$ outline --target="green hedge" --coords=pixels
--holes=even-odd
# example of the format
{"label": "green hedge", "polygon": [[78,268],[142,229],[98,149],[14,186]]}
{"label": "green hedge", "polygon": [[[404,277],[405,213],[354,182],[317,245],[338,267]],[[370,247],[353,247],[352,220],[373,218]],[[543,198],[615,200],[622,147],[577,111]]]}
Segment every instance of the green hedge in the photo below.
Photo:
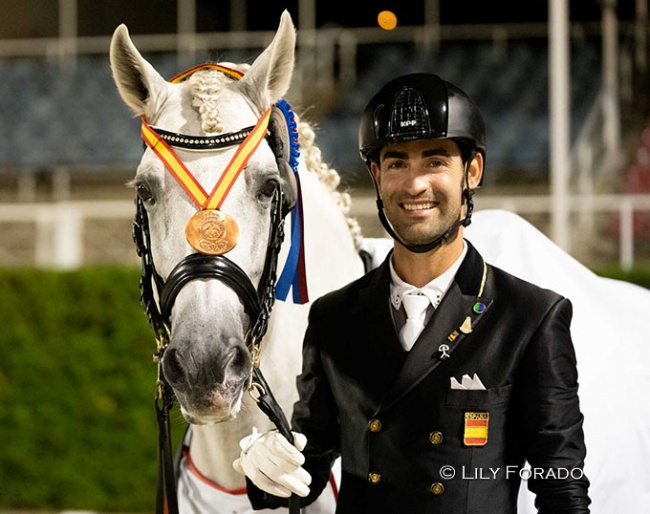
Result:
{"label": "green hedge", "polygon": [[[133,512],[150,512],[154,510],[157,430],[155,423],[154,404],[156,370],[151,360],[155,344],[139,302],[138,282],[139,271],[128,268],[103,268],[68,272],[52,272],[29,269],[0,270],[0,351],[0,438],[3,448],[0,452],[0,509],[68,509]],[[598,274],[632,281],[650,288],[650,269],[625,273],[615,269],[599,269]],[[175,438],[182,434],[185,424],[175,410]]]}
{"label": "green hedge", "polygon": [[645,265],[645,266],[632,269],[627,271],[615,266],[595,268],[592,270],[596,273],[601,276],[630,282],[641,286],[650,289],[650,265]]}
{"label": "green hedge", "polygon": [[[0,439],[3,447],[0,453],[0,509],[83,509],[136,512],[153,511],[155,500],[157,432],[154,409],[156,370],[151,358],[156,345],[139,302],[138,271],[133,269],[111,268],[62,273],[24,269],[0,270],[0,350]],[[176,432],[180,434],[185,426],[180,418],[176,422]]]}

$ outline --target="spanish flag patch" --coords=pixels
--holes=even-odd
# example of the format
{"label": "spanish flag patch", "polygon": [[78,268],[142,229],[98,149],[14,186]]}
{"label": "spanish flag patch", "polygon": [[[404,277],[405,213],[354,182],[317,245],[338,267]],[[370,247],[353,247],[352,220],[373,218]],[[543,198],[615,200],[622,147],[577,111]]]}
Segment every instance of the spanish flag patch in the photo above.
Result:
{"label": "spanish flag patch", "polygon": [[465,412],[465,420],[463,441],[466,446],[483,446],[487,443],[488,435],[489,412]]}

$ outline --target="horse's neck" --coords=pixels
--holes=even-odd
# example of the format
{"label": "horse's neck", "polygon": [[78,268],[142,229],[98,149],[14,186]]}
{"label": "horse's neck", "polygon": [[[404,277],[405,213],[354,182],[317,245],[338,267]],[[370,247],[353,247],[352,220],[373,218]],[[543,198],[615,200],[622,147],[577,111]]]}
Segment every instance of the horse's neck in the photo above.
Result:
{"label": "horse's neck", "polygon": [[[307,281],[310,301],[349,282],[363,273],[363,267],[346,220],[334,198],[313,172],[308,172],[301,175],[304,211],[304,229]],[[307,324],[309,304],[295,305],[289,297],[286,302],[275,301],[267,333],[262,346],[261,368],[278,402],[290,420],[292,407],[297,397],[294,378],[300,373],[302,341]],[[239,454],[239,440],[250,433],[254,426],[263,431],[271,427],[269,420],[245,392],[242,408],[236,419],[221,424],[192,427],[194,435],[191,445],[191,454],[195,464],[202,474],[222,487],[231,490],[245,486],[244,478],[233,470],[232,462]],[[289,216],[286,225],[287,235],[281,255],[286,255],[291,236]],[[283,259],[277,272],[280,273]]]}
{"label": "horse's neck", "polygon": [[363,274],[363,265],[354,242],[347,220],[332,194],[323,186],[313,172],[305,175],[300,181],[304,186],[305,236],[308,284],[310,291],[310,298],[314,299],[332,290],[339,288]]}
{"label": "horse's neck", "polygon": [[271,423],[249,396],[245,392],[241,410],[237,417],[229,421],[212,425],[192,425],[192,439],[190,445],[190,454],[195,466],[203,476],[225,490],[232,491],[245,487],[245,478],[233,470],[232,463],[240,455],[239,441],[244,437],[252,432],[254,426],[261,432],[272,428]]}

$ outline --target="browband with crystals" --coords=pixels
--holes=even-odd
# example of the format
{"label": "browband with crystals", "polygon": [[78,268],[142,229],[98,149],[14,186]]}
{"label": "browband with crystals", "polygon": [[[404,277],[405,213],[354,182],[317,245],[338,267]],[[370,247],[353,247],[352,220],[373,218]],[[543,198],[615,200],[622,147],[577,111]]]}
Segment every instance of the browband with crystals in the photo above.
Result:
{"label": "browband with crystals", "polygon": [[209,151],[232,146],[241,142],[249,135],[254,128],[254,126],[247,127],[239,131],[225,134],[210,136],[192,136],[166,131],[153,126],[151,127],[160,137],[160,138],[172,146],[192,151]]}

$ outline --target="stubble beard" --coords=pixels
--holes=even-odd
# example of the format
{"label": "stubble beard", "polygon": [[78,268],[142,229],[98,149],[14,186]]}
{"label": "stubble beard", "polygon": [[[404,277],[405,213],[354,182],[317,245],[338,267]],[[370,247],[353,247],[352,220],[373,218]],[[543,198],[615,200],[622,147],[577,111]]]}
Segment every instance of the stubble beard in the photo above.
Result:
{"label": "stubble beard", "polygon": [[442,201],[424,218],[415,220],[407,217],[398,202],[392,201],[384,205],[385,214],[394,230],[401,240],[408,245],[422,245],[430,243],[446,233],[452,226],[461,219],[463,201],[451,206],[448,201]]}

